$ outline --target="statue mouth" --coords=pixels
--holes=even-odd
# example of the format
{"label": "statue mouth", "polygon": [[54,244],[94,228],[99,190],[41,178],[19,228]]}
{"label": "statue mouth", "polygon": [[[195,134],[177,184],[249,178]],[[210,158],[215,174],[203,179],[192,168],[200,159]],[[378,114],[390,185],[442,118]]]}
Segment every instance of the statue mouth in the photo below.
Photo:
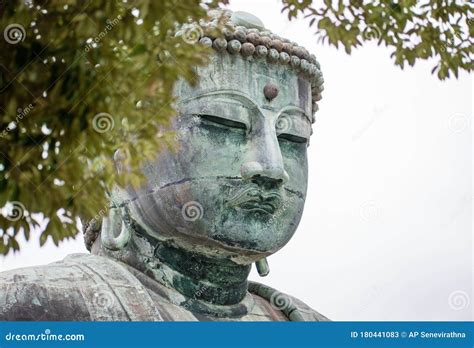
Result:
{"label": "statue mouth", "polygon": [[229,207],[243,209],[241,210],[256,212],[266,214],[274,214],[275,212],[281,204],[282,200],[282,196],[280,192],[275,190],[269,191],[265,190],[254,184],[248,184],[224,201]]}
{"label": "statue mouth", "polygon": [[241,204],[239,207],[243,210],[255,212],[259,213],[272,214],[276,211],[277,207],[271,204],[263,202],[262,203],[250,202],[246,202],[248,203]]}

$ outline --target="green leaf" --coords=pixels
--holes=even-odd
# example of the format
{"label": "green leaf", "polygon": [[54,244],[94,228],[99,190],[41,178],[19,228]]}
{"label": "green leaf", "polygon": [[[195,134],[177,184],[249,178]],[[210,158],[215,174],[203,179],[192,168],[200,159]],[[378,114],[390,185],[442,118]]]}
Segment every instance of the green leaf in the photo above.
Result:
{"label": "green leaf", "polygon": [[147,47],[143,44],[138,44],[140,45],[135,46],[133,50],[132,51],[129,56],[132,57],[148,52],[148,51]]}

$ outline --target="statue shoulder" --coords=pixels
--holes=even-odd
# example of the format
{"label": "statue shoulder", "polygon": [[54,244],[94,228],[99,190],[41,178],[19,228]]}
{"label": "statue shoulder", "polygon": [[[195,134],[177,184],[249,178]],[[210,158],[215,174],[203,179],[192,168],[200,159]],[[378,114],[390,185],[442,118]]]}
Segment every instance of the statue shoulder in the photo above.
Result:
{"label": "statue shoulder", "polygon": [[23,320],[46,321],[98,321],[102,320],[117,321],[142,320],[160,320],[161,318],[144,286],[124,267],[120,263],[105,257],[86,254],[73,254],[60,261],[48,265],[18,269],[0,273],[0,320],[15,321]]}
{"label": "statue shoulder", "polygon": [[300,300],[292,296],[288,295],[268,286],[256,282],[250,281],[249,284],[249,292],[265,299],[271,304],[273,308],[277,309],[284,313],[288,320],[293,321],[330,321],[328,318],[316,311]]}
{"label": "statue shoulder", "polygon": [[73,267],[69,267],[68,263],[64,260],[48,265],[22,268],[0,273],[0,320],[33,320],[37,321],[46,320],[90,320],[90,316],[85,302],[78,291],[87,281],[87,277],[84,272]]}

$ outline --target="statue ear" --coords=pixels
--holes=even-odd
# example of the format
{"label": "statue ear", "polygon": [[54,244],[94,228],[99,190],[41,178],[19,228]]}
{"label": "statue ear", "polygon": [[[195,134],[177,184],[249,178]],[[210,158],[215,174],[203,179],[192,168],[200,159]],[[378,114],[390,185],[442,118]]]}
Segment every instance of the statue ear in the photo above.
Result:
{"label": "statue ear", "polygon": [[121,208],[111,208],[108,217],[104,217],[102,223],[102,228],[100,236],[102,245],[106,248],[110,250],[115,251],[123,249],[128,243],[130,241],[131,233],[123,221],[121,212]]}
{"label": "statue ear", "polygon": [[83,235],[86,248],[88,251],[92,252],[92,248],[100,233],[101,227],[101,220],[97,221],[95,217],[89,221],[87,221],[82,218],[81,219],[83,227]]}
{"label": "statue ear", "polygon": [[261,277],[264,277],[268,275],[270,271],[267,259],[265,258],[259,260],[255,263],[258,272]]}

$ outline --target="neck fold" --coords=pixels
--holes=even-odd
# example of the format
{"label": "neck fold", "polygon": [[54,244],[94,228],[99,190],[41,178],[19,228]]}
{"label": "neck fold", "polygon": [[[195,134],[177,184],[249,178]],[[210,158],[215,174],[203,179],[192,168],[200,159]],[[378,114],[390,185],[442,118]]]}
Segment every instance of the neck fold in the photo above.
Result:
{"label": "neck fold", "polygon": [[250,272],[251,265],[240,265],[226,259],[215,259],[204,256],[200,254],[178,248],[173,246],[161,243],[155,248],[154,255],[159,261],[154,272],[163,281],[189,299],[203,301],[216,305],[232,305],[241,302],[247,294],[247,278]]}

